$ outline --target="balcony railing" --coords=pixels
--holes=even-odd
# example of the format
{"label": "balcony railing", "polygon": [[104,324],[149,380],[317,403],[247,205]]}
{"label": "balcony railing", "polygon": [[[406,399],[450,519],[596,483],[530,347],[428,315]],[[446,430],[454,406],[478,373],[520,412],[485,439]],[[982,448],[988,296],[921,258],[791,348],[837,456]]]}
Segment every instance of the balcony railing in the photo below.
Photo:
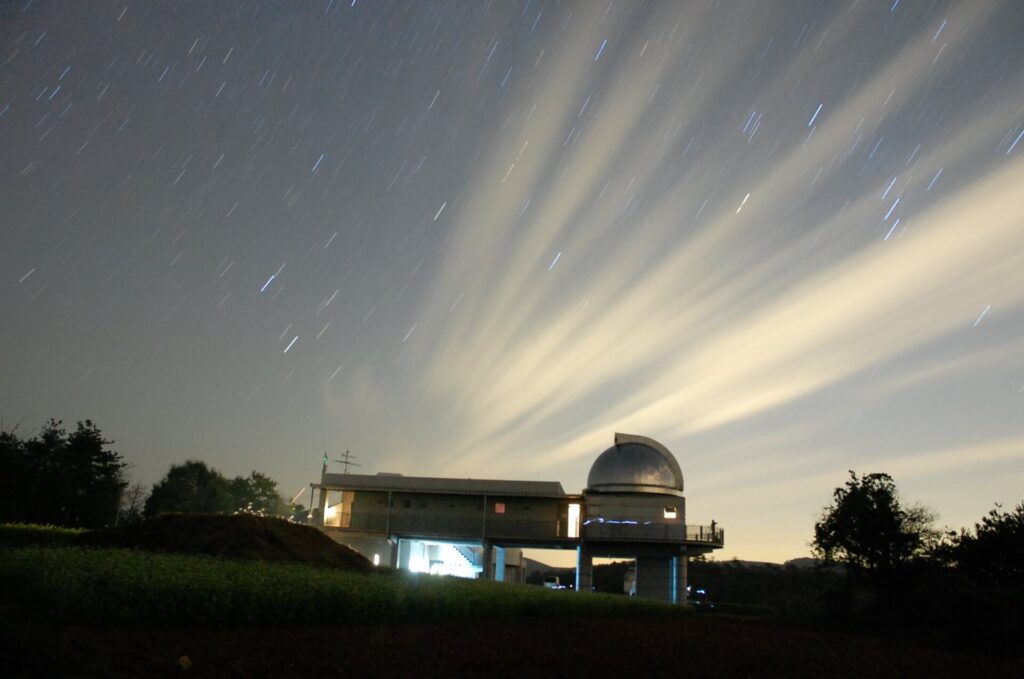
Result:
{"label": "balcony railing", "polygon": [[724,530],[713,524],[709,526],[697,525],[686,525],[686,540],[689,542],[703,542],[711,545],[724,546]]}
{"label": "balcony railing", "polygon": [[703,543],[709,546],[722,546],[724,542],[724,531],[716,526],[684,525],[677,523],[667,523],[651,521],[615,520],[600,518],[586,521],[583,527],[583,534],[586,539],[636,541],[677,542]]}
{"label": "balcony railing", "polygon": [[[498,518],[491,515],[485,522],[481,516],[452,515],[435,515],[396,513],[389,516],[384,512],[353,515],[349,512],[329,512],[324,521],[323,526],[360,531],[423,534],[434,534],[440,537],[462,538],[559,540],[566,538],[566,527],[560,522],[550,520]],[[709,547],[720,547],[724,545],[724,530],[715,525],[685,525],[673,522],[617,520],[599,518],[585,521],[581,527],[582,538],[593,540],[609,540],[700,543]]]}

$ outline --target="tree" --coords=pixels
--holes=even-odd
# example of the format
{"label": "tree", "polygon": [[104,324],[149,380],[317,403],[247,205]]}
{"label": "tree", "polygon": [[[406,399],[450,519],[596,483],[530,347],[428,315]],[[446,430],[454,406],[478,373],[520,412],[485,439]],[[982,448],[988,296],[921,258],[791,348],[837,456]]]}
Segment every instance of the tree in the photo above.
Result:
{"label": "tree", "polygon": [[17,522],[26,520],[26,499],[27,491],[26,484],[32,479],[25,453],[25,444],[14,432],[0,429],[0,520]]}
{"label": "tree", "polygon": [[0,492],[4,497],[0,509],[4,520],[23,521],[89,528],[97,528],[115,522],[122,492],[127,484],[124,475],[126,464],[118,453],[107,448],[113,442],[105,440],[97,427],[89,420],[78,422],[76,430],[69,435],[61,426],[61,421],[50,419],[35,437],[22,442],[13,432],[0,432],[0,458],[4,471]]}
{"label": "tree", "polygon": [[116,521],[123,491],[128,485],[123,473],[126,466],[117,453],[105,447],[114,442],[104,440],[98,428],[90,421],[78,422],[76,431],[70,434],[62,451],[64,457],[63,468],[68,495],[64,504],[67,518],[66,525],[98,528]]}
{"label": "tree", "polygon": [[999,584],[1019,587],[1024,586],[1024,500],[1009,512],[1003,512],[998,504],[974,528],[973,532],[963,531],[952,547],[953,563],[965,574],[984,584]]}
{"label": "tree", "polygon": [[191,460],[179,465],[172,465],[167,475],[153,487],[150,495],[145,504],[144,514],[148,517],[167,512],[196,513],[230,513],[239,511],[278,516],[287,515],[287,506],[277,491],[277,483],[267,476],[253,470],[248,477],[239,476],[228,481],[218,470],[208,467],[204,462]]}
{"label": "tree", "polygon": [[848,571],[882,578],[924,554],[939,534],[931,527],[935,516],[924,507],[914,506],[904,509],[901,505],[893,478],[883,473],[871,473],[858,478],[855,472],[850,471],[850,478],[845,485],[834,490],[833,504],[825,508],[816,524],[812,552],[828,565],[839,563],[846,566]]}
{"label": "tree", "polygon": [[140,522],[143,518],[143,512],[146,499],[147,486],[139,482],[131,484],[122,494],[119,518],[119,523],[126,524],[132,524]]}
{"label": "tree", "polygon": [[235,509],[239,511],[274,516],[284,516],[288,514],[288,507],[278,491],[276,481],[265,475],[254,471],[247,477],[238,476],[229,482],[229,488],[235,504]]}
{"label": "tree", "polygon": [[218,470],[209,468],[203,461],[189,460],[180,465],[172,465],[166,476],[154,485],[150,494],[145,503],[144,514],[149,517],[168,512],[197,513],[225,513],[235,510],[234,502],[228,483]]}

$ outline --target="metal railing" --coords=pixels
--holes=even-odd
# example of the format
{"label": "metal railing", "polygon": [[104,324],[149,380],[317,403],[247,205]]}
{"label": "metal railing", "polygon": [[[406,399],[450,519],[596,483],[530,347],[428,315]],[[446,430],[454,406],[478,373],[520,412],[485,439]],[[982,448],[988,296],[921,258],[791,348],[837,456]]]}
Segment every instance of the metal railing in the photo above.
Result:
{"label": "metal railing", "polygon": [[[469,515],[431,516],[415,513],[392,513],[389,518],[384,512],[354,515],[350,512],[336,512],[326,518],[323,526],[372,532],[413,533],[429,533],[451,538],[499,539],[504,538],[549,540],[566,538],[560,534],[560,523],[549,520],[496,518],[491,515],[485,523],[482,517]],[[658,521],[611,520],[603,518],[586,520],[581,527],[582,538],[589,539],[628,540],[701,543],[713,547],[724,546],[724,530],[716,525],[687,525]]]}
{"label": "metal railing", "polygon": [[716,526],[687,525],[649,521],[611,520],[602,518],[587,520],[582,527],[585,539],[642,541],[702,543],[710,546],[724,546],[724,531]]}
{"label": "metal railing", "polygon": [[713,524],[709,526],[699,525],[686,525],[686,540],[690,542],[702,542],[720,546],[724,545],[724,530]]}
{"label": "metal railing", "polygon": [[615,540],[673,542],[683,541],[685,535],[684,526],[678,523],[668,523],[649,521],[625,520],[617,520],[601,517],[585,520],[582,527],[582,534],[585,539],[592,540]]}

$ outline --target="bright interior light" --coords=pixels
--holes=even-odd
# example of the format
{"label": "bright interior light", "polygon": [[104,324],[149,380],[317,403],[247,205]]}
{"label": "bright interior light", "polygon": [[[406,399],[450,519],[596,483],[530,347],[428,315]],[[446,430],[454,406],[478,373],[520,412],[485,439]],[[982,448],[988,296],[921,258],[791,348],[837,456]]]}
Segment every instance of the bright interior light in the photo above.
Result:
{"label": "bright interior light", "polygon": [[677,518],[677,512],[676,507],[664,507],[664,518],[669,519],[673,519]]}
{"label": "bright interior light", "polygon": [[580,527],[581,505],[577,503],[568,504],[568,538],[579,538],[580,534]]}
{"label": "bright interior light", "polygon": [[373,562],[374,566],[379,566],[380,564],[380,554],[376,552],[373,556]]}
{"label": "bright interior light", "polygon": [[472,579],[476,578],[482,569],[479,565],[471,562],[454,544],[428,542],[412,540],[408,546],[409,552],[408,569],[412,572],[427,573],[437,575],[448,575]]}
{"label": "bright interior light", "polygon": [[414,572],[425,573],[429,572],[429,562],[418,556],[414,556],[409,558],[409,568],[410,572]]}

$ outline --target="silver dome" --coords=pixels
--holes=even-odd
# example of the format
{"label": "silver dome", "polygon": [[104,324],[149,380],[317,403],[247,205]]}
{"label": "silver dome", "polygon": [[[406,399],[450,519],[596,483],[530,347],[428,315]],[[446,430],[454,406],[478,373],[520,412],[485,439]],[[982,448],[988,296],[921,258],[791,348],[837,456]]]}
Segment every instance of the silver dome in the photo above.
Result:
{"label": "silver dome", "polygon": [[602,453],[593,464],[589,473],[586,492],[605,492],[652,493],[682,496],[683,486],[683,476],[677,461],[669,451],[659,443],[646,437],[616,433],[615,445]]}

